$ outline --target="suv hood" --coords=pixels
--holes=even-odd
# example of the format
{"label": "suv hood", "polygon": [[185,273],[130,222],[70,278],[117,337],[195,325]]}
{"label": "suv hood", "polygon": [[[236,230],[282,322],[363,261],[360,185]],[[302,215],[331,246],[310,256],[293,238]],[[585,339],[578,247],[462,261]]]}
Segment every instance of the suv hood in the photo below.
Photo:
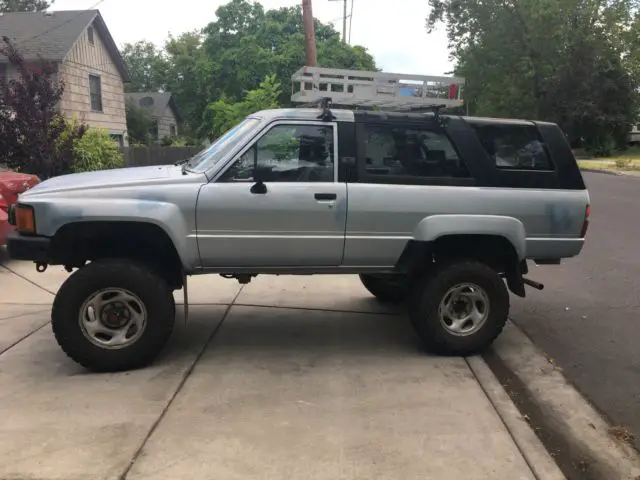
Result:
{"label": "suv hood", "polygon": [[120,186],[129,186],[146,183],[150,181],[157,180],[166,179],[170,177],[182,177],[182,171],[181,167],[170,165],[172,166],[156,166],[125,168],[72,174],[51,178],[40,183],[23,194],[25,196],[56,192]]}

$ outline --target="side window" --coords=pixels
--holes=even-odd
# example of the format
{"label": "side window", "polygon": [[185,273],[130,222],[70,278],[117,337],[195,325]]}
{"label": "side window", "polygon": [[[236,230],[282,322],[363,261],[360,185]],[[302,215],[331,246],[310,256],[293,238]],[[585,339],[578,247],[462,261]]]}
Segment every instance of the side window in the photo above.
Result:
{"label": "side window", "polygon": [[334,144],[333,125],[276,125],[270,129],[222,175],[219,181],[224,182],[253,182],[253,172],[255,167],[260,168],[265,181],[274,182],[334,182]]}
{"label": "side window", "polygon": [[499,169],[552,171],[554,168],[539,137],[537,130],[534,126],[518,125],[471,124],[484,148]]}
{"label": "side window", "polygon": [[433,130],[413,127],[405,128],[394,125],[383,126],[377,125],[365,125],[365,172],[369,175],[405,176],[435,178],[469,178],[470,174],[463,161],[459,157],[451,142],[444,133]]}

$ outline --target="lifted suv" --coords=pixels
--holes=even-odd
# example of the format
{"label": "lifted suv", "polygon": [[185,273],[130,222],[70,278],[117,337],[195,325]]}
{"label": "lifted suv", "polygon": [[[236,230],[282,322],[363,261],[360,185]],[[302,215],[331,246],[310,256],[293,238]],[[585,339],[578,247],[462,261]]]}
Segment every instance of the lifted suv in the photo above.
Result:
{"label": "lifted suv", "polygon": [[75,361],[94,371],[112,371],[139,367],[151,361],[166,344],[174,326],[175,308],[172,291],[185,287],[188,275],[214,273],[246,283],[258,274],[358,274],[366,288],[382,302],[407,302],[412,325],[428,349],[446,355],[471,355],[488,347],[502,330],[509,313],[509,292],[524,297],[526,284],[541,289],[542,285],[525,278],[528,258],[539,264],[555,264],[582,251],[589,213],[589,196],[574,157],[559,127],[549,123],[447,116],[431,113],[394,113],[333,110],[321,109],[283,109],[262,111],[251,115],[196,156],[181,165],[144,167],[68,175],[46,180],[22,195],[10,215],[18,231],[9,238],[8,251],[14,259],[33,260],[41,272],[49,263],[76,270],[59,289],[52,308],[52,329],[62,349]]}

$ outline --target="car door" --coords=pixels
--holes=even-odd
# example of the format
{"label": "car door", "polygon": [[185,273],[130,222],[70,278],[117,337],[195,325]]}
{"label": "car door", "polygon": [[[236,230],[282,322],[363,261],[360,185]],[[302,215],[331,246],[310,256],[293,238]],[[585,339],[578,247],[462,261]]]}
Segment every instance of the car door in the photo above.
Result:
{"label": "car door", "polygon": [[346,183],[337,183],[337,126],[334,122],[311,121],[277,121],[268,126],[257,139],[245,147],[227,169],[211,182],[203,186],[199,194],[196,213],[198,244],[203,268],[213,269],[223,267],[320,267],[339,266],[342,260],[346,222],[347,192]]}

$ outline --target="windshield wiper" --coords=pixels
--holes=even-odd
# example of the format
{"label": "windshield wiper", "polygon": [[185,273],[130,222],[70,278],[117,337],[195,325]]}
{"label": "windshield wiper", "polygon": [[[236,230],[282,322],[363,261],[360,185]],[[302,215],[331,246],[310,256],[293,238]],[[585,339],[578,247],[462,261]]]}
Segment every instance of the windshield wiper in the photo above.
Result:
{"label": "windshield wiper", "polygon": [[174,166],[182,165],[187,163],[188,162],[189,162],[192,157],[188,157],[188,158],[181,160],[178,161],[174,163]]}

